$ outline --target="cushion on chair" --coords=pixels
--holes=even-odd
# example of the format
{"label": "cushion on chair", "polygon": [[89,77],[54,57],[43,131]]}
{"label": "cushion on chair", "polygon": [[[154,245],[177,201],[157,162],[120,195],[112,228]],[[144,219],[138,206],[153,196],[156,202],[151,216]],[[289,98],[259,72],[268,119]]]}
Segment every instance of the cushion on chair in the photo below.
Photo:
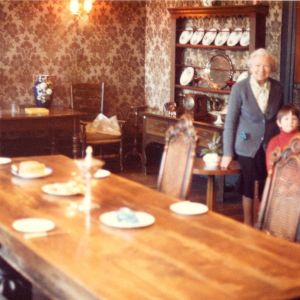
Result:
{"label": "cushion on chair", "polygon": [[102,114],[99,114],[92,122],[88,122],[86,126],[86,138],[87,142],[94,142],[103,140],[108,141],[116,140],[116,141],[120,140],[121,134],[120,126],[119,126],[117,118],[114,116],[109,118]]}
{"label": "cushion on chair", "polygon": [[120,136],[121,134],[121,130],[117,119],[115,115],[109,118],[104,115],[101,112],[93,121],[88,123],[86,127],[86,132],[90,132],[94,133],[95,132],[107,134],[115,136]]}
{"label": "cushion on chair", "polygon": [[104,133],[98,132],[86,132],[86,139],[87,143],[90,142],[102,140],[116,140],[116,141],[120,140],[121,135],[115,136],[117,135],[112,135]]}

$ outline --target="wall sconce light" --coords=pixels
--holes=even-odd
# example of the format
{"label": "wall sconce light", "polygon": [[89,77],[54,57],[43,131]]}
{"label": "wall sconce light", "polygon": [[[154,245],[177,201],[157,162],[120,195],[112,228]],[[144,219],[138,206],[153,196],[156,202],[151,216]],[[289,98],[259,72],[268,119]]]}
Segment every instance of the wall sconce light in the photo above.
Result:
{"label": "wall sconce light", "polygon": [[80,15],[85,13],[86,14],[90,13],[91,9],[92,11],[93,4],[93,0],[70,0],[70,2],[69,6],[70,10],[73,15]]}

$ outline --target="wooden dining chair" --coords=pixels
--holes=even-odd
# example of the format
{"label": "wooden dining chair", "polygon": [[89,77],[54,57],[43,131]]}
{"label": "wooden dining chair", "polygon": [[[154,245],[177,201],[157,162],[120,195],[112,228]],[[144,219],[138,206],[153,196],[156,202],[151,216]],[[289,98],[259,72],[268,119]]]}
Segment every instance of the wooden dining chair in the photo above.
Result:
{"label": "wooden dining chair", "polygon": [[84,156],[86,147],[89,145],[93,146],[95,156],[99,156],[102,160],[118,159],[119,161],[120,170],[123,171],[123,149],[122,128],[125,122],[122,120],[117,120],[121,129],[121,135],[112,135],[100,132],[89,132],[87,129],[88,124],[94,120],[99,114],[104,112],[104,83],[76,83],[71,85],[71,108],[78,111],[85,112],[86,114],[81,120],[80,124],[81,126],[81,130],[80,139],[82,156]]}
{"label": "wooden dining chair", "polygon": [[186,199],[190,187],[194,160],[197,137],[190,115],[183,115],[179,121],[173,126],[172,126],[167,130],[165,138],[165,144],[159,171],[158,182],[158,190],[165,193],[180,199]]}
{"label": "wooden dining chair", "polygon": [[273,169],[269,172],[264,189],[256,227],[275,236],[283,238],[291,241],[300,242],[300,185],[299,181],[300,175],[300,134],[297,134],[290,142],[288,148],[281,153],[277,150],[273,153],[274,160]]}

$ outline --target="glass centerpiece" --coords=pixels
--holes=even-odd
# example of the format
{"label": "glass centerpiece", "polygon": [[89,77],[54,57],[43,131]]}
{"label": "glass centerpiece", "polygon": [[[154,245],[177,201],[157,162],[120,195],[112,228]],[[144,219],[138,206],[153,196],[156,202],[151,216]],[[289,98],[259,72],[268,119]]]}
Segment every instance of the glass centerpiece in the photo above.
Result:
{"label": "glass centerpiece", "polygon": [[82,159],[76,159],[75,162],[81,173],[81,178],[84,188],[84,197],[82,201],[79,205],[78,207],[80,211],[88,212],[94,208],[99,207],[99,205],[93,204],[92,201],[92,180],[94,173],[104,165],[104,161],[97,159],[93,158],[92,155],[92,147],[88,146],[86,150],[86,156]]}

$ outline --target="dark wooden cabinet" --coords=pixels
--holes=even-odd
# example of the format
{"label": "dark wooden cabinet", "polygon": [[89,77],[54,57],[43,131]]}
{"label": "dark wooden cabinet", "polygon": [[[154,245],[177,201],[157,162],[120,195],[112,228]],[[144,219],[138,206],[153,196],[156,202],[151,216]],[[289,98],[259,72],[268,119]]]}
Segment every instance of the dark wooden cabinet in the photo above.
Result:
{"label": "dark wooden cabinet", "polygon": [[[192,55],[196,56],[199,55],[198,51],[205,51],[201,53],[208,55],[211,51],[212,55],[218,53],[226,53],[230,52],[230,56],[241,56],[240,53],[246,51],[251,52],[258,48],[265,47],[266,17],[268,13],[268,5],[249,5],[245,6],[220,6],[192,8],[168,8],[171,18],[171,29],[172,33],[171,48],[171,99],[179,104],[183,92],[192,92],[198,94],[211,94],[228,95],[230,92],[230,88],[225,89],[221,89],[209,87],[203,87],[196,84],[180,85],[179,80],[181,74],[184,68],[190,66],[196,69],[200,69],[204,66],[197,65],[197,61],[191,64],[188,56]],[[200,18],[207,25],[212,18],[217,23],[219,22],[228,26],[228,19],[233,19],[232,26],[235,28],[239,24],[246,24],[250,32],[250,41],[249,46],[231,46],[221,45],[223,46],[210,45],[206,46],[201,43],[196,45],[186,44],[179,44],[179,36],[188,25],[196,29],[196,25]],[[204,28],[205,31],[211,28]]]}
{"label": "dark wooden cabinet", "polygon": [[[147,156],[146,158],[146,147],[151,143],[165,144],[165,135],[166,131],[170,126],[175,124],[179,119],[175,117],[169,117],[163,114],[155,112],[151,112],[151,110],[147,110],[149,111],[143,113],[143,133],[142,156],[142,164],[146,173]],[[220,134],[222,133],[223,127],[214,125],[203,118],[202,120],[194,121],[193,123],[197,132],[198,138],[198,147],[207,147],[208,142],[212,139],[213,135],[217,132]]]}

